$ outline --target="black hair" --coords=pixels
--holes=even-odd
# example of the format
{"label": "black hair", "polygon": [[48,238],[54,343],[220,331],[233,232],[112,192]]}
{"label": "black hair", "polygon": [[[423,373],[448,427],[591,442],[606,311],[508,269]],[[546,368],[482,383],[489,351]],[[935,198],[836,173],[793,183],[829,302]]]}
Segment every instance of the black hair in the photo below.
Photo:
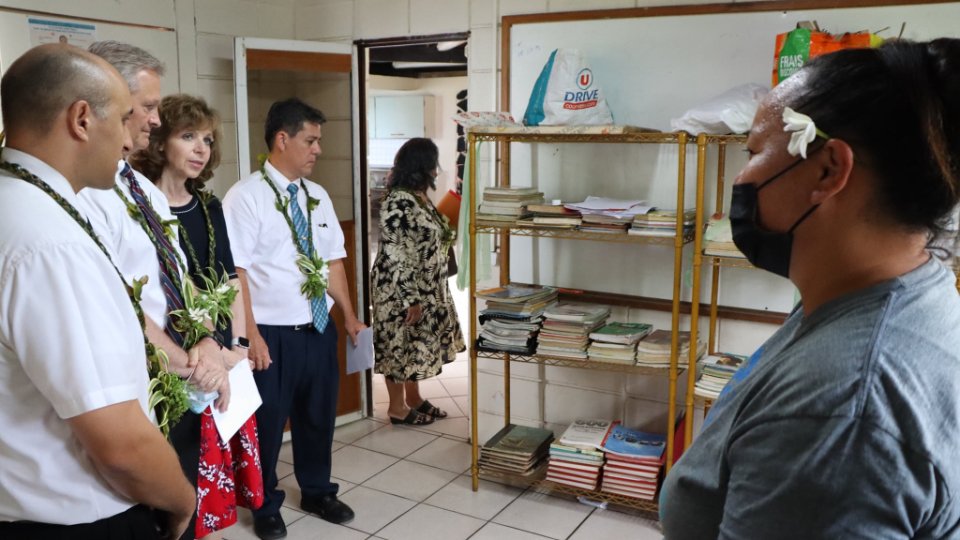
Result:
{"label": "black hair", "polygon": [[437,146],[433,141],[427,138],[414,138],[403,144],[395,156],[394,165],[389,176],[387,184],[388,188],[399,188],[408,189],[419,192],[424,191],[428,188],[436,189],[435,178],[432,177],[431,172],[438,167],[439,153]]}
{"label": "black hair", "polygon": [[802,70],[809,76],[788,105],[812,118],[824,133],[848,143],[858,157],[880,182],[876,189],[878,214],[911,231],[926,231],[933,242],[943,236],[960,198],[960,40],[943,38],[927,42],[890,41],[877,48],[844,50],[812,59]]}
{"label": "black hair", "polygon": [[282,131],[294,138],[302,130],[305,123],[314,123],[320,125],[326,123],[327,119],[321,111],[296,98],[291,98],[286,100],[273,103],[269,110],[265,124],[265,139],[268,149],[272,151],[275,138],[278,132]]}

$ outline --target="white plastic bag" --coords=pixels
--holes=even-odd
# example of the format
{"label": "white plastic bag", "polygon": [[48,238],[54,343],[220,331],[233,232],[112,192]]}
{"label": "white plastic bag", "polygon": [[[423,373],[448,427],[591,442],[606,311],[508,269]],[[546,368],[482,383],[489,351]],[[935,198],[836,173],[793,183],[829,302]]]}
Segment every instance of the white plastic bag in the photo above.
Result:
{"label": "white plastic bag", "polygon": [[524,125],[532,126],[610,125],[614,122],[612,114],[606,101],[602,90],[595,80],[593,72],[580,52],[574,49],[558,49],[553,52],[535,84],[524,118]]}
{"label": "white plastic bag", "polygon": [[733,133],[741,134],[749,131],[760,103],[770,90],[759,84],[750,83],[733,88],[700,104],[686,112],[681,118],[671,120],[671,131],[686,131],[692,134],[706,133],[712,135],[719,135]]}

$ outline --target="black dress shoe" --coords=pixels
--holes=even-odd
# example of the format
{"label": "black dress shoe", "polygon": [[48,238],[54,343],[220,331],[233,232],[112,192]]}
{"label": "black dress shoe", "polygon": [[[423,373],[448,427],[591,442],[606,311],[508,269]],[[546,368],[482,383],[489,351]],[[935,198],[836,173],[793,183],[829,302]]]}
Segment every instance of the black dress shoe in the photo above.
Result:
{"label": "black dress shoe", "polygon": [[256,536],[263,540],[277,540],[286,538],[287,532],[284,522],[280,514],[276,514],[270,516],[254,518],[254,528]]}
{"label": "black dress shoe", "polygon": [[301,507],[305,512],[316,514],[326,521],[336,524],[341,524],[346,523],[354,519],[355,515],[353,510],[346,504],[338,500],[335,494],[331,494],[320,497],[304,497],[301,501]]}

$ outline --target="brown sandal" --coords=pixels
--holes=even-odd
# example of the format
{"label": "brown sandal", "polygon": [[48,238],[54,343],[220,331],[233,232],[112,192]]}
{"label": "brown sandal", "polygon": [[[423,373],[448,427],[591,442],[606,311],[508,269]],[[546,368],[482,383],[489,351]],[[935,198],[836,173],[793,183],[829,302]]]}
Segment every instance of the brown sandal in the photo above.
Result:
{"label": "brown sandal", "polygon": [[415,409],[411,409],[407,416],[402,420],[392,417],[390,417],[391,424],[416,425],[428,425],[434,423],[434,418],[424,414]]}
{"label": "brown sandal", "polygon": [[416,410],[421,413],[432,417],[435,419],[443,419],[448,417],[448,413],[432,405],[429,401],[425,400]]}

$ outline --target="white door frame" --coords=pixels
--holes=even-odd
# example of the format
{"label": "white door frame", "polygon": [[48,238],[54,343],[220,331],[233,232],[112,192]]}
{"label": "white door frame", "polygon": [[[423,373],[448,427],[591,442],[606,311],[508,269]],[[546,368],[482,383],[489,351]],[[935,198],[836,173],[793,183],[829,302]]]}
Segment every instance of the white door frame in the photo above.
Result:
{"label": "white door frame", "polygon": [[[240,180],[250,176],[251,172],[246,49],[271,50],[352,55],[351,86],[351,99],[354,209],[354,220],[359,223],[361,211],[360,197],[366,184],[361,182],[360,175],[359,82],[358,78],[360,73],[356,46],[349,44],[306,41],[241,37],[236,37],[234,45],[234,70],[237,140]],[[337,417],[337,425],[361,419],[373,412],[367,410],[367,396],[369,391],[365,376],[361,376],[361,411]],[[354,300],[358,315],[362,319],[366,317],[366,310],[359,307],[365,306],[362,264],[356,264],[357,296]],[[365,247],[361,232],[362,227],[356,226],[355,231],[355,252],[360,260],[359,255]],[[371,322],[363,320],[367,325]]]}

